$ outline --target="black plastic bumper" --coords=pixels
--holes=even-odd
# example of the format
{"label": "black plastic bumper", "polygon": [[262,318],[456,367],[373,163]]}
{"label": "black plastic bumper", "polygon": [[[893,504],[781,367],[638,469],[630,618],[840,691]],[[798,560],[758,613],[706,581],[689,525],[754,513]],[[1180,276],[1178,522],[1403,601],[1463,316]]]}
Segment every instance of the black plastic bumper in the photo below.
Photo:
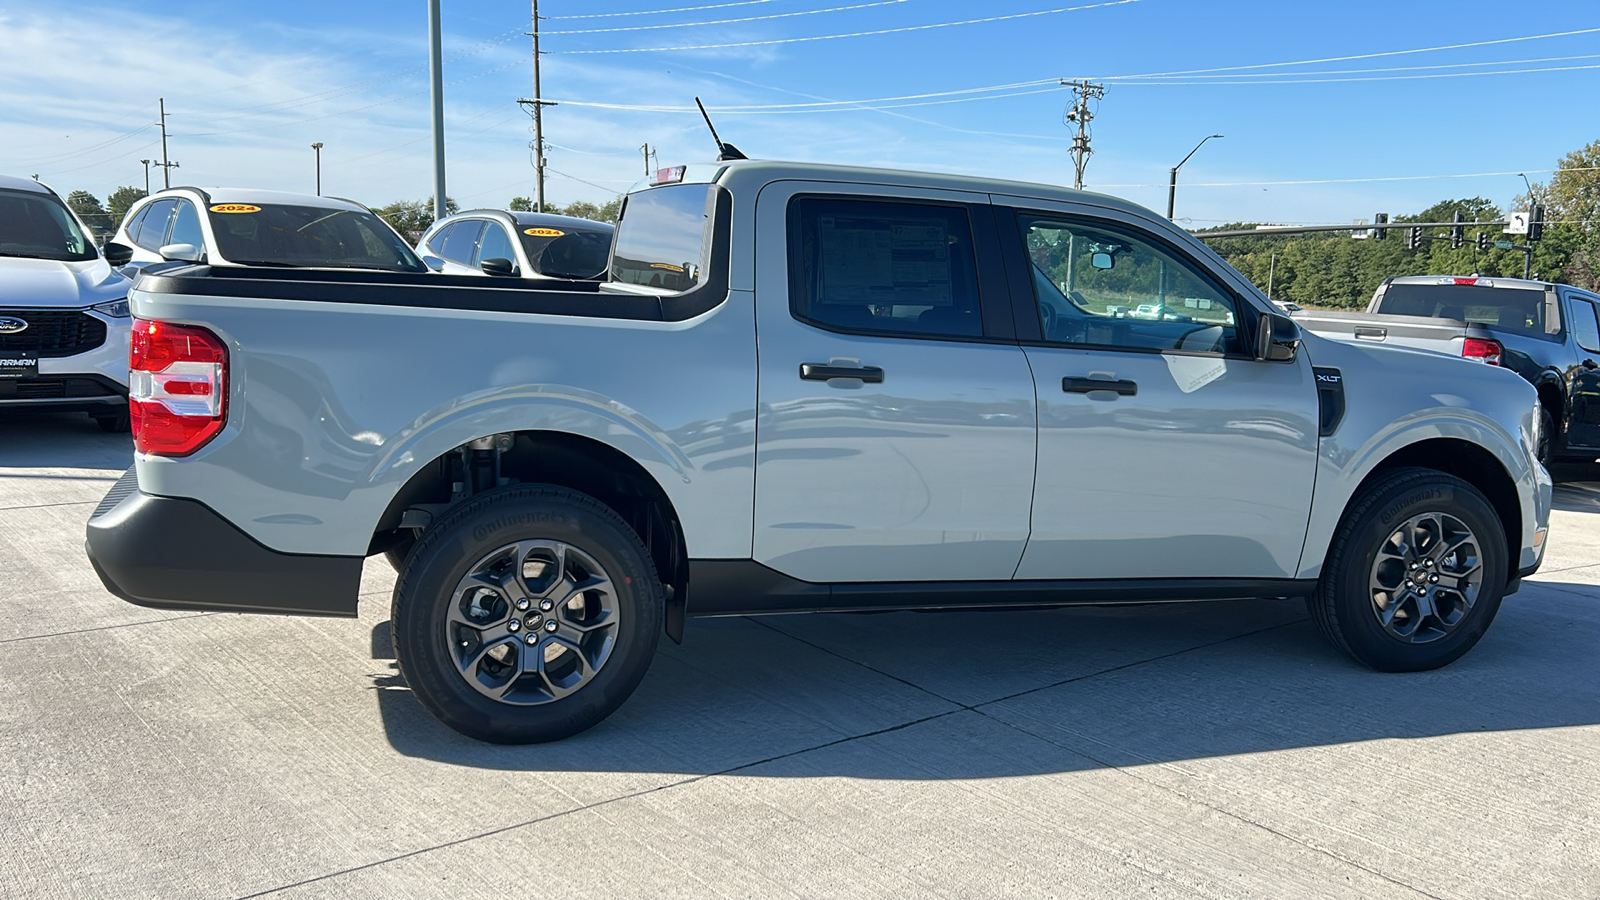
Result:
{"label": "black plastic bumper", "polygon": [[363,558],[282,553],[263,546],[207,506],[195,500],[152,496],[139,490],[134,469],[129,469],[100,503],[87,527],[87,550],[90,561],[108,590],[132,604],[161,609],[355,617]]}

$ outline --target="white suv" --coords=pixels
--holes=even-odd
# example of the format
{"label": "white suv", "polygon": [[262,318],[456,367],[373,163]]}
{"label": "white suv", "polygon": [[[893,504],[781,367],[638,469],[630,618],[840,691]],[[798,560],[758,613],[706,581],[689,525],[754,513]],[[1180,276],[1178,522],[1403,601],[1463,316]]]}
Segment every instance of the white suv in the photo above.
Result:
{"label": "white suv", "polygon": [[516,211],[472,210],[441,219],[427,229],[415,250],[432,270],[445,274],[598,281],[606,276],[615,225],[571,216]]}
{"label": "white suv", "polygon": [[94,247],[88,231],[53,190],[30,179],[0,176],[0,411],[17,407],[46,407],[89,412],[107,432],[128,430],[129,314],[126,298],[130,283]]}
{"label": "white suv", "polygon": [[129,268],[142,268],[156,263],[181,261],[218,266],[258,266],[304,268],[357,268],[419,273],[427,270],[398,233],[382,219],[361,204],[336,198],[249,189],[211,189],[180,187],[157,192],[131,208],[108,248],[108,255],[126,254]]}

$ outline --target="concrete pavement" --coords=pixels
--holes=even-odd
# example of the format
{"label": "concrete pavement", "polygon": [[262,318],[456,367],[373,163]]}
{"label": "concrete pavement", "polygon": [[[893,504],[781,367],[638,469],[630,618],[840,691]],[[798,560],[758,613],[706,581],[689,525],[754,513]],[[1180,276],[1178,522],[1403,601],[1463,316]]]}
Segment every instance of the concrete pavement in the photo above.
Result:
{"label": "concrete pavement", "polygon": [[1600,484],[1598,471],[1564,469],[1548,560],[1468,657],[1442,671],[1396,677],[1359,670],[1320,642],[1297,603],[1278,602],[1020,612],[859,615],[691,621],[685,646],[667,643],[637,695],[601,727],[556,745],[499,748],[464,740],[423,713],[396,674],[386,628],[391,572],[369,560],[359,620],[318,620],[158,612],[107,595],[82,556],[83,522],[131,456],[126,439],[101,434],[86,416],[0,416],[0,897],[325,897],[517,895],[660,896],[944,896],[1367,897],[1600,896],[1600,656]]}

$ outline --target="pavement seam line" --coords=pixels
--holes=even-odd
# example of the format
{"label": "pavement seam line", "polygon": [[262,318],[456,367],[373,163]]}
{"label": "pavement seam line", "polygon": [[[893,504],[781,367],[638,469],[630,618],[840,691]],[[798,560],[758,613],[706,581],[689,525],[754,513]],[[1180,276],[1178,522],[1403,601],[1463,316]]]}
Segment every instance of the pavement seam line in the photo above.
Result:
{"label": "pavement seam line", "polygon": [[1369,867],[1355,860],[1349,859],[1331,850],[1315,845],[1268,825],[1137,774],[1125,767],[1110,763],[1080,749],[997,717],[984,710],[976,708],[972,711],[994,722],[1088,759],[1105,768],[1186,802],[1200,806],[1250,827],[1256,828],[1338,862],[1367,873],[1389,883],[1433,900],[1444,900],[1440,896]]}
{"label": "pavement seam line", "polygon": [[0,645],[36,640],[132,627],[191,619],[211,615],[207,612],[197,612],[189,614],[90,628],[72,630],[48,634],[26,636],[14,638],[0,639]]}
{"label": "pavement seam line", "polygon": [[85,501],[68,501],[64,502],[18,506],[4,507],[0,507],[0,511],[15,511],[73,506],[98,504],[101,500],[87,500]]}

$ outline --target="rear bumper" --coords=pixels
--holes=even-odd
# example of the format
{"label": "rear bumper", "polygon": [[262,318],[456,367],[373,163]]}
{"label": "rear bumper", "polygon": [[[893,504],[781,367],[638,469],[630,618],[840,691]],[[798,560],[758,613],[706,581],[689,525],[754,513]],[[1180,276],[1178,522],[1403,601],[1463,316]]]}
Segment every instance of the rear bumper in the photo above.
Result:
{"label": "rear bumper", "polygon": [[134,468],[128,470],[101,502],[88,524],[86,552],[107,590],[133,604],[160,609],[355,617],[363,558],[279,553],[260,544],[208,507],[196,500],[153,496],[139,490]]}

